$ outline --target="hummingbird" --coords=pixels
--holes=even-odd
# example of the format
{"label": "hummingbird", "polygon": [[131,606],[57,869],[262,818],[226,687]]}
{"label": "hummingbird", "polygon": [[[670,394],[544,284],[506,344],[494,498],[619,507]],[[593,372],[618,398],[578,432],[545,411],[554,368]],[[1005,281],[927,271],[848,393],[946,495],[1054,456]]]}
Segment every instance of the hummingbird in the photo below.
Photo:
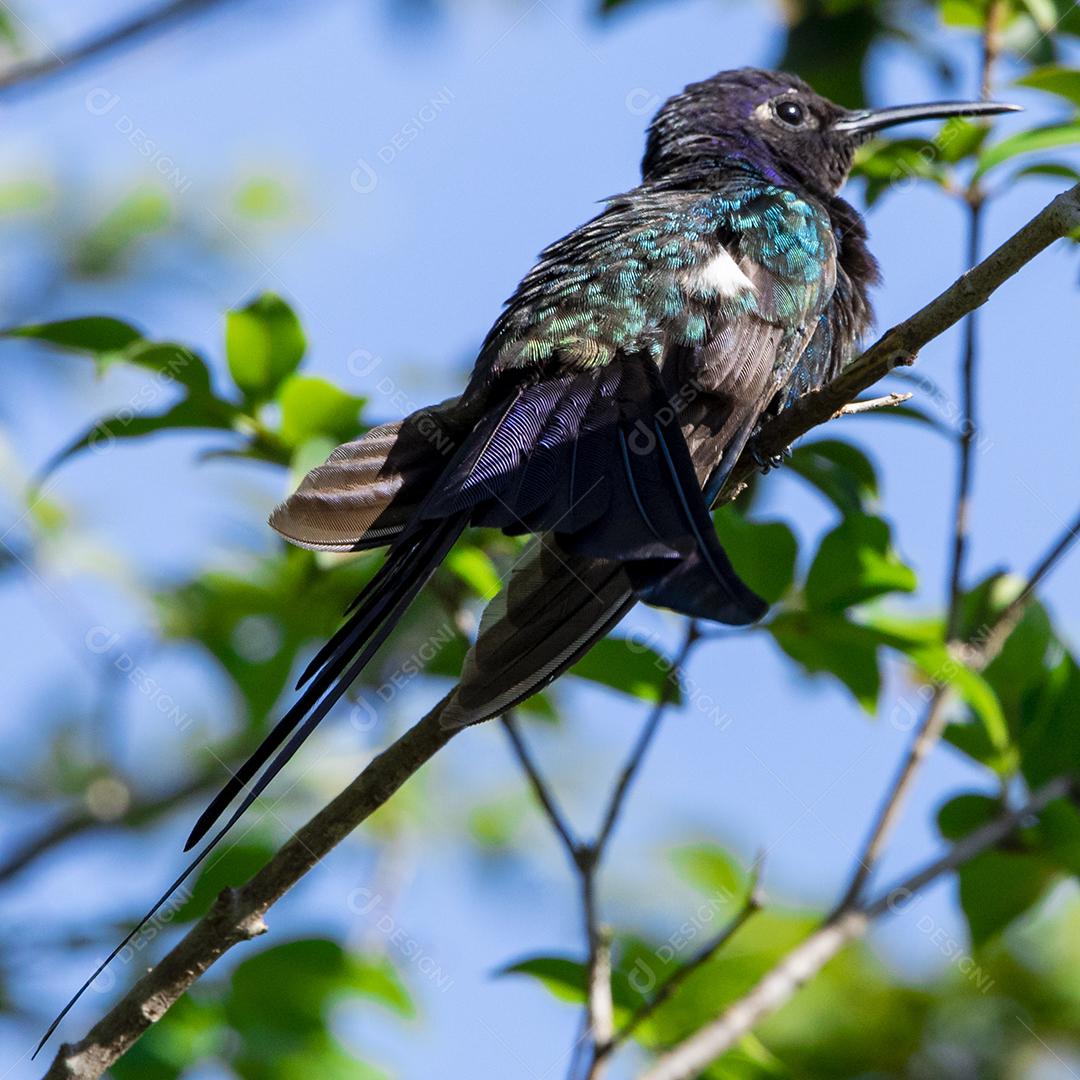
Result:
{"label": "hummingbird", "polygon": [[479,525],[532,536],[500,593],[489,603],[440,718],[447,724],[468,725],[499,715],[553,682],[640,601],[700,619],[741,626],[762,618],[768,606],[738,576],[715,535],[709,509],[758,424],[838,374],[873,321],[869,291],[880,278],[861,215],[839,195],[859,146],[876,132],[905,122],[1009,112],[1017,106],[981,101],[955,101],[877,109],[846,110],[791,74],[741,67],[690,85],[662,106],[648,129],[640,184],[608,200],[599,215],[547,247],[508,301],[485,339],[462,395],[374,429],[333,451],[271,515],[270,525],[292,544],[321,551],[354,552],[387,547],[384,561],[352,605],[343,624],[301,674],[296,701],[198,818],[184,850],[198,844],[240,794],[238,806],[158,903],[55,1019],[42,1044],[96,976],[181,884],[272,780],[363,670],[466,528]]}
{"label": "hummingbird", "polygon": [[358,676],[464,531],[474,525],[534,536],[489,607],[442,715],[449,724],[474,724],[506,711],[554,681],[640,601],[699,619],[740,626],[760,620],[768,606],[739,578],[715,535],[709,511],[731,469],[761,421],[838,374],[873,321],[869,290],[880,278],[861,215],[839,195],[859,146],[877,131],[910,121],[1011,112],[1017,106],[969,100],[852,111],[833,103],[791,74],[741,67],[690,85],[662,106],[648,129],[640,184],[610,199],[598,216],[547,247],[508,301],[484,341],[462,395],[379,427],[333,451],[270,516],[270,525],[293,545],[349,553],[387,546],[386,559],[351,607],[347,620],[302,672],[298,699],[207,807],[190,834],[185,850],[197,845],[240,792],[246,792],[233,820],[256,798]]}

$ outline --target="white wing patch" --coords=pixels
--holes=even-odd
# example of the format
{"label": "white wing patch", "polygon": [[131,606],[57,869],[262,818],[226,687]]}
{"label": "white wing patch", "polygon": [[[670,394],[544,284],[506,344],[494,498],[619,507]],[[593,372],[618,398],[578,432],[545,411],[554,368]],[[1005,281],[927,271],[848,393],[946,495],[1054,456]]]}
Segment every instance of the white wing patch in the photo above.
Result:
{"label": "white wing patch", "polygon": [[684,287],[691,294],[709,296],[733,297],[748,290],[753,291],[754,285],[728,252],[722,250],[707,261],[684,274],[682,281]]}

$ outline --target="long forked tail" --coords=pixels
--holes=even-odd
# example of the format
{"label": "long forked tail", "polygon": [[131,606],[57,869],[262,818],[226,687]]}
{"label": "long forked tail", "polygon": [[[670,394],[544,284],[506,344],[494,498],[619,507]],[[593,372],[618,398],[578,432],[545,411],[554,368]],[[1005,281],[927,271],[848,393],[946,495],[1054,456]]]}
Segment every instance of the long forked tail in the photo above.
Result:
{"label": "long forked tail", "polygon": [[[392,549],[386,561],[351,606],[349,618],[320,651],[303,674],[298,685],[305,686],[304,692],[209,804],[192,829],[184,848],[188,851],[204,837],[235,797],[247,789],[236,814],[242,814],[256,799],[345,692],[386,639],[407,607],[439,566],[467,524],[466,513],[420,526],[415,537],[405,537]],[[249,783],[266,767],[249,789]]]}
{"label": "long forked tail", "polygon": [[208,842],[140,920],[90,975],[51,1023],[34,1052],[35,1057],[86,990],[198,868],[276,776],[373,657],[413,599],[441,563],[467,523],[466,512],[450,518],[424,524],[395,545],[384,564],[353,603],[349,619],[314,659],[300,681],[307,684],[305,691],[207,807],[192,830],[184,850],[189,850],[205,837],[235,797],[244,790],[244,798]]}

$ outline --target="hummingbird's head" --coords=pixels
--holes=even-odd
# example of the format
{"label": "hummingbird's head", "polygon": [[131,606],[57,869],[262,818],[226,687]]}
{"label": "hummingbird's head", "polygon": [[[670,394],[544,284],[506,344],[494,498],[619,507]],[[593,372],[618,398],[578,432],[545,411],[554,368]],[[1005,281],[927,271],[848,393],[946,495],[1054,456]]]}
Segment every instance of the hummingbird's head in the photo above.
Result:
{"label": "hummingbird's head", "polygon": [[679,179],[684,172],[688,179],[730,158],[743,159],[782,181],[793,180],[818,194],[834,195],[846,180],[857,148],[875,131],[898,124],[923,119],[984,115],[1016,110],[1017,106],[986,102],[946,102],[872,110],[848,110],[821,96],[797,76],[753,68],[726,71],[689,87],[665,103],[651,123],[642,168],[645,180]]}

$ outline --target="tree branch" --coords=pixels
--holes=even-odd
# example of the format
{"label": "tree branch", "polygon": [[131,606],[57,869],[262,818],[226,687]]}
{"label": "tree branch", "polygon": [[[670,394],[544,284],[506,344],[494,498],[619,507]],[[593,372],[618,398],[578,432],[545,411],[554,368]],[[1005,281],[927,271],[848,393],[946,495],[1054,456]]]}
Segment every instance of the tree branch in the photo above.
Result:
{"label": "tree branch", "polygon": [[890,329],[836,378],[819,390],[808,392],[774,418],[766,421],[738,460],[718,501],[731,501],[759,467],[759,463],[780,454],[798,438],[825,422],[860,394],[896,368],[913,363],[920,350],[988,300],[995,291],[1046,248],[1080,226],[1080,184],[1059,195],[1033,219],[935,299],[905,321]]}
{"label": "tree branch", "polygon": [[46,1080],[96,1080],[228,949],[265,931],[264,913],[355,828],[386,801],[462,728],[444,722],[441,715],[448,699],[443,699],[434,709],[369,763],[356,779],[294,835],[256,875],[240,888],[223,890],[208,914],[96,1024],[82,1041],[62,1045],[46,1075]]}
{"label": "tree branch", "polygon": [[[389,799],[402,783],[449,741],[459,729],[440,722],[445,700],[375,759],[339,796],[307,823],[246,885],[222,895],[210,913],[79,1042],[62,1046],[47,1075],[50,1080],[95,1080],[229,948],[261,931],[264,913],[362,821]],[[1059,196],[1008,241],[911,318],[890,330],[843,373],[820,391],[808,394],[763,427],[750,446],[764,460],[778,453],[799,436],[830,419],[841,408],[895,367],[912,362],[919,349],[987,300],[998,287],[1046,247],[1080,225],[1080,189],[1080,184]],[[721,497],[729,502],[758,467],[749,449],[736,465]],[[617,803],[609,825],[603,831],[609,837],[620,809]]]}
{"label": "tree branch", "polygon": [[761,858],[755,864],[746,897],[736,914],[712,939],[708,941],[688,960],[662,980],[651,998],[638,1007],[609,1043],[599,1048],[600,1054],[607,1055],[628,1039],[642,1023],[656,1012],[694,972],[711,960],[734,936],[749,919],[764,906],[765,898],[760,883]]}
{"label": "tree branch", "polygon": [[[83,810],[61,819],[14,850],[0,865],[0,884],[4,884],[40,857],[71,838],[91,829],[115,826],[118,822],[104,821],[87,810]],[[194,777],[172,791],[132,806],[124,817],[124,823],[129,826],[152,822],[201,792],[217,788],[220,784],[220,776],[216,772]]]}
{"label": "tree branch", "polygon": [[1021,806],[980,828],[933,862],[864,906],[841,909],[775,966],[758,984],[719,1016],[676,1047],[660,1055],[640,1080],[690,1080],[754,1029],[759,1022],[782,1007],[847,944],[863,936],[873,921],[888,912],[900,912],[911,898],[939,878],[1000,843],[1031,815],[1040,811],[1051,802],[1074,792],[1073,779],[1061,776],[1042,787]]}
{"label": "tree branch", "polygon": [[[586,1003],[584,1029],[576,1045],[569,1072],[571,1078],[581,1074],[585,1080],[598,1080],[606,1066],[606,1061],[614,1044],[614,1009],[611,991],[610,934],[601,924],[596,897],[597,872],[633,781],[653,740],[671,700],[665,692],[650,712],[619,774],[607,803],[596,838],[591,843],[581,843],[576,839],[510,714],[502,718],[516,756],[544,812],[569,855],[579,878],[582,915],[587,951],[585,978]],[[683,641],[667,672],[669,679],[676,679],[701,635],[695,620],[689,620]]]}
{"label": "tree branch", "polygon": [[[948,687],[939,684],[915,740],[878,817],[844,897],[818,932],[790,953],[761,983],[715,1020],[659,1059],[641,1080],[681,1080],[692,1075],[750,1031],[755,1024],[778,1009],[845,944],[864,933],[870,921],[894,905],[895,895],[903,890],[908,896],[990,847],[1009,834],[1022,819],[1062,795],[1076,792],[1074,778],[1062,777],[1047,784],[1022,807],[972,833],[940,859],[876,901],[860,906],[858,898],[892,827],[921,760],[930,747],[936,731],[945,721]],[[1080,515],[1042,556],[1024,589],[986,627],[967,662],[976,670],[982,670],[1000,651],[1009,633],[1019,620],[1035,589],[1060,562],[1080,534]],[[695,1062],[689,1072],[678,1071]],[[712,1050],[704,1060],[697,1055]]]}
{"label": "tree branch", "polygon": [[833,414],[833,419],[848,415],[857,415],[883,408],[895,406],[910,400],[914,395],[910,392],[894,392],[887,395],[866,399],[860,399],[852,402],[842,407]]}
{"label": "tree branch", "polygon": [[[623,807],[627,793],[654,738],[664,714],[672,701],[664,695],[654,707],[643,727],[631,751],[616,783],[594,845],[598,858],[604,854]],[[696,620],[690,620],[681,646],[671,663],[669,676],[676,680],[700,637],[700,631]]]}
{"label": "tree branch", "polygon": [[571,859],[576,864],[579,845],[569,827],[518,729],[514,713],[510,711],[503,715],[501,719],[519,763],[526,775],[536,797]]}
{"label": "tree branch", "polygon": [[14,65],[0,73],[0,98],[39,85],[48,77],[62,72],[68,74],[85,63],[121,46],[132,44],[138,39],[167,29],[174,23],[220,4],[224,0],[174,0],[158,8],[143,12],[80,43],[65,53],[59,54],[50,50],[48,55]]}

